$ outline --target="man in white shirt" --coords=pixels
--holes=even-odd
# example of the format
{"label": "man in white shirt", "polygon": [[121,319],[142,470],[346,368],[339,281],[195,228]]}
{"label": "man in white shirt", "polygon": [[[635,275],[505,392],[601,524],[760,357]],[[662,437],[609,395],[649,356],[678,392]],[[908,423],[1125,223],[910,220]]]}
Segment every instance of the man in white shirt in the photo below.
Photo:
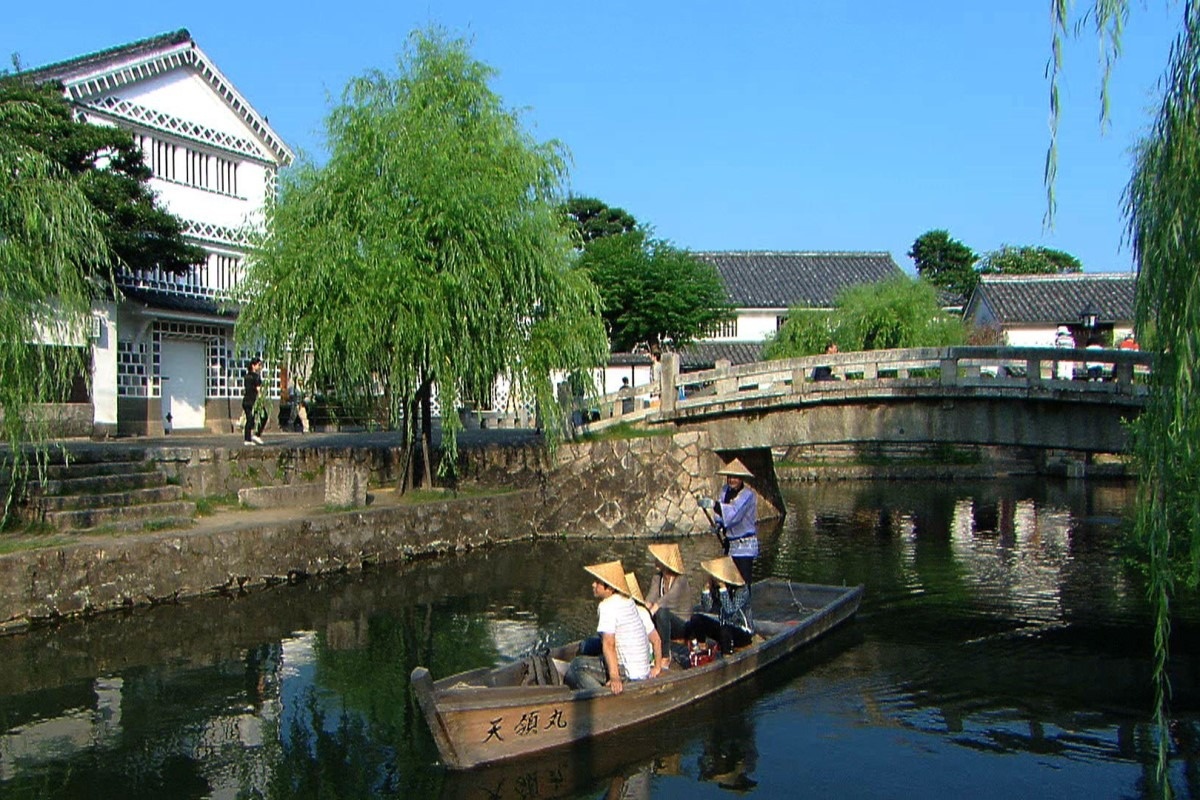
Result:
{"label": "man in white shirt", "polygon": [[595,597],[599,599],[597,631],[601,641],[601,657],[582,655],[572,660],[563,681],[573,689],[592,689],[607,684],[614,694],[621,694],[626,680],[634,681],[657,676],[659,672],[659,665],[651,660],[651,649],[647,643],[659,638],[652,623],[647,626],[631,597],[620,560],[584,567],[593,577],[592,589]]}

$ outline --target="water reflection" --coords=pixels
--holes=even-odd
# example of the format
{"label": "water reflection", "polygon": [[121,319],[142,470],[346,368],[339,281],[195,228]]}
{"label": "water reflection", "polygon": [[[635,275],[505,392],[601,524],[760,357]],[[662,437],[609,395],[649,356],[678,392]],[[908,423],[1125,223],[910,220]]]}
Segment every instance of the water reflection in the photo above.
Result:
{"label": "water reflection", "polygon": [[[1006,481],[973,485],[877,483],[807,484],[785,491],[789,518],[766,531],[756,572],[826,583],[865,583],[869,591],[857,623],[763,676],[656,723],[537,760],[462,775],[446,773],[408,689],[408,674],[420,663],[439,676],[520,657],[534,647],[587,634],[596,620],[583,564],[617,558],[646,577],[654,567],[642,541],[533,541],[447,559],[84,621],[0,640],[0,793],[5,797],[357,798],[372,797],[651,797],[795,794],[799,785],[815,795],[925,795],[963,790],[987,797],[1019,792],[1143,795],[1151,759],[1148,614],[1136,574],[1123,566],[1119,546],[1132,486]],[[1200,669],[1195,602],[1187,601],[1174,627],[1174,786],[1179,797],[1200,797]],[[718,554],[716,539],[703,535],[680,542],[689,565]]]}

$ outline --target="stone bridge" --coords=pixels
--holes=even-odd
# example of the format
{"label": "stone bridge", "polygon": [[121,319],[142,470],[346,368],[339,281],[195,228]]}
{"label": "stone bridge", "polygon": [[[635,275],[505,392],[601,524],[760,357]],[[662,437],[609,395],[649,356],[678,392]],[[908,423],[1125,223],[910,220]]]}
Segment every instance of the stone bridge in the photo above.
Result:
{"label": "stone bridge", "polygon": [[1147,380],[1153,356],[1131,351],[988,347],[950,347],[844,353],[732,366],[719,363],[716,369],[679,375],[675,354],[664,355],[661,391],[632,398],[609,394],[592,404],[588,430],[595,430],[623,421],[653,426],[672,426],[680,431],[704,429],[714,451],[727,452],[800,445],[890,443],[937,443],[1053,449],[1090,453],[1124,452],[1129,436],[1125,423],[1139,414],[1147,399]]}

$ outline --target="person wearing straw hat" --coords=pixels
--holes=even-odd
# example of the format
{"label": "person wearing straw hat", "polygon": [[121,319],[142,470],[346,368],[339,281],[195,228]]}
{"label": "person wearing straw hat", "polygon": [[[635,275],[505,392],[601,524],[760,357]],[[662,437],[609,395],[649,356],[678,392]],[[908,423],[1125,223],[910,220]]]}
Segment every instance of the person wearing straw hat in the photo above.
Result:
{"label": "person wearing straw hat", "polygon": [[655,576],[651,579],[647,596],[647,607],[652,617],[665,652],[661,664],[664,669],[670,666],[669,645],[673,638],[682,637],[686,621],[677,614],[676,610],[690,609],[690,590],[679,545],[675,543],[657,543],[649,545],[648,549],[655,561],[657,569]]}
{"label": "person wearing straw hat", "polygon": [[735,646],[750,645],[754,631],[749,588],[729,555],[718,558],[702,562],[701,566],[710,577],[709,584],[701,591],[701,612],[692,615],[685,628],[685,636],[690,641],[713,639],[718,641],[722,655],[731,654]]}
{"label": "person wearing straw hat", "polygon": [[625,574],[626,583],[628,587],[630,596],[642,621],[644,626],[650,629],[647,635],[648,644],[652,659],[651,663],[663,669],[664,662],[669,662],[669,656],[664,658],[664,647],[663,642],[654,626],[645,598],[642,593],[635,573],[631,572]]}
{"label": "person wearing straw hat", "polygon": [[726,553],[732,558],[746,585],[750,585],[753,560],[759,553],[759,543],[757,535],[757,497],[754,491],[745,484],[745,479],[754,476],[739,459],[735,458],[716,474],[726,475],[726,482],[717,499],[701,498],[700,503],[703,508],[711,508],[717,525],[723,530]]}
{"label": "person wearing straw hat", "polygon": [[629,589],[620,560],[586,566],[585,570],[593,577],[592,588],[594,596],[599,599],[597,631],[601,641],[601,656],[580,655],[573,659],[563,680],[572,689],[590,689],[608,685],[614,694],[621,694],[625,680],[640,680],[658,675],[659,665],[652,662],[648,640],[654,625],[647,625],[638,614],[635,603],[629,596]]}

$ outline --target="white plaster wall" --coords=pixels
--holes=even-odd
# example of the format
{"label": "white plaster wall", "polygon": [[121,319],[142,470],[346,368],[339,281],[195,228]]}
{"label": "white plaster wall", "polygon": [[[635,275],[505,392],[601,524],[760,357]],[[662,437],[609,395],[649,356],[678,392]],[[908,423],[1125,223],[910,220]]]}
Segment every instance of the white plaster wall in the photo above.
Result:
{"label": "white plaster wall", "polygon": [[254,141],[256,137],[246,126],[241,117],[228,107],[206,80],[190,68],[173,70],[146,80],[123,86],[111,94],[116,97],[221,131]]}
{"label": "white plaster wall", "polygon": [[[237,229],[242,226],[257,206],[240,197],[233,197],[155,178],[151,178],[151,185],[167,209],[181,218],[206,222]],[[260,205],[262,197],[262,169],[255,170],[245,169],[246,163],[239,167],[238,181],[239,189],[255,187]]]}
{"label": "white plaster wall", "polygon": [[744,341],[762,341],[775,334],[777,330],[777,317],[787,313],[782,310],[768,310],[764,311],[743,311],[739,313],[737,320],[737,339]]}
{"label": "white plaster wall", "polygon": [[1004,332],[1007,345],[1017,347],[1055,347],[1056,327],[1032,326],[1021,328],[1010,328]]}
{"label": "white plaster wall", "polygon": [[94,304],[92,313],[100,319],[100,336],[92,342],[92,397],[94,409],[94,425],[117,426],[117,309],[115,303]]}

